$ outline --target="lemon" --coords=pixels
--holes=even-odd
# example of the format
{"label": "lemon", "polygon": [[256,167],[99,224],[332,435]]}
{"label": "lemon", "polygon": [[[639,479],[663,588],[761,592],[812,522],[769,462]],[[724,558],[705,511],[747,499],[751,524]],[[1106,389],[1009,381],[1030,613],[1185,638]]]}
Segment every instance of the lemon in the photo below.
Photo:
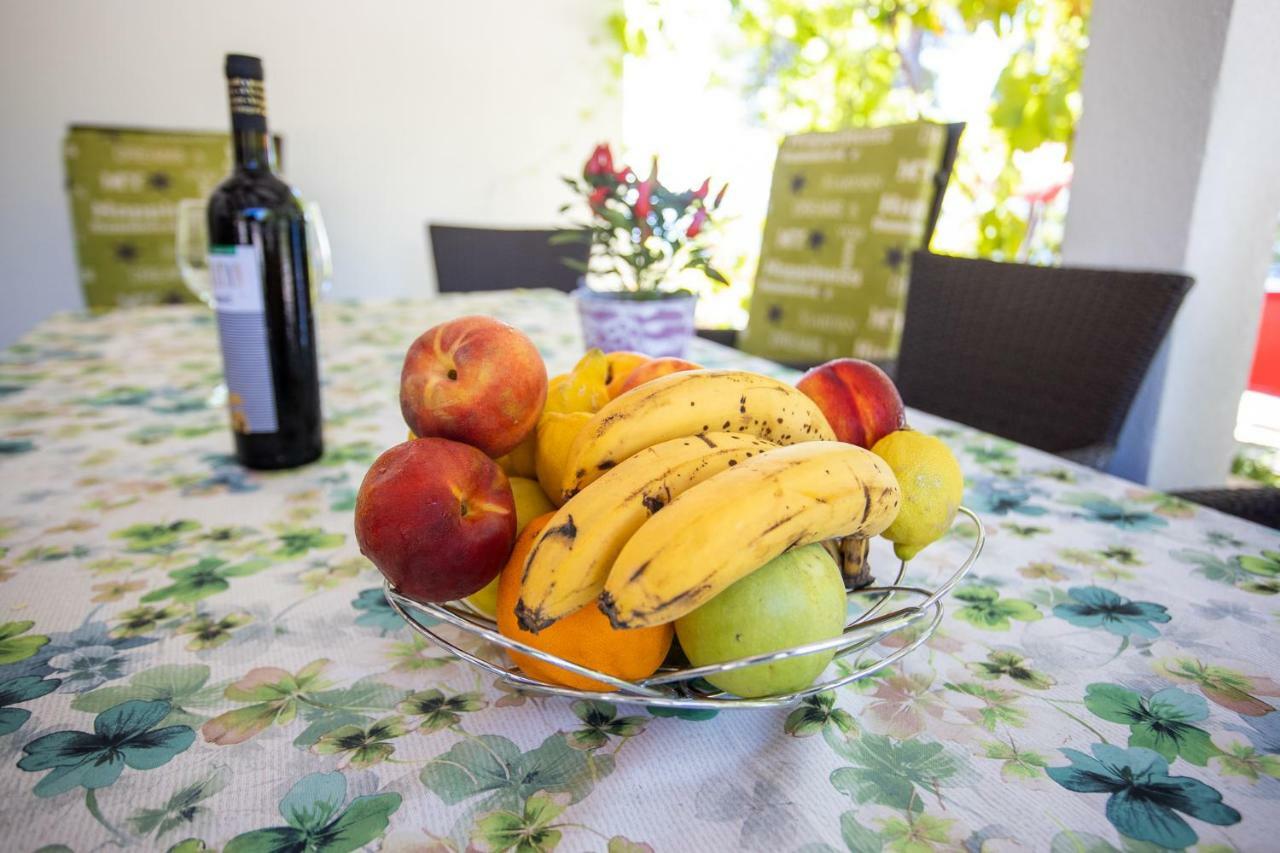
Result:
{"label": "lemon", "polygon": [[[532,519],[552,511],[554,507],[544,493],[537,481],[523,477],[513,476],[509,480],[515,504],[518,535]],[[496,614],[499,578],[495,577],[488,585],[465,599],[471,605],[490,618],[494,618]]]}
{"label": "lemon", "polygon": [[895,543],[895,553],[901,560],[908,560],[948,532],[963,496],[964,480],[959,464],[947,445],[938,438],[908,429],[894,431],[880,440],[870,449],[887,463],[897,478],[901,491],[901,506],[893,523],[881,535]]}
{"label": "lemon", "polygon": [[535,463],[537,478],[547,496],[558,505],[563,502],[561,498],[566,467],[569,463],[569,454],[574,441],[578,434],[593,417],[592,413],[583,411],[565,413],[549,412],[544,414],[538,425]]}
{"label": "lemon", "polygon": [[509,476],[531,478],[536,476],[535,460],[536,446],[536,428],[515,448],[507,454],[495,460]]}

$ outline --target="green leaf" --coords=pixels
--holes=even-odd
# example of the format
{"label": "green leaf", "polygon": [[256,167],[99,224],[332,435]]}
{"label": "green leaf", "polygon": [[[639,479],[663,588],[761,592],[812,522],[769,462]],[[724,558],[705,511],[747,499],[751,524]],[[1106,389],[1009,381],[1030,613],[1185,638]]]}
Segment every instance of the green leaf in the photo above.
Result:
{"label": "green leaf", "polygon": [[1149,748],[1159,753],[1169,761],[1180,755],[1183,759],[1196,766],[1206,766],[1209,759],[1221,753],[1213,744],[1208,733],[1200,728],[1186,724],[1165,724],[1145,722],[1133,727],[1128,746],[1137,746]]}
{"label": "green leaf", "polygon": [[35,622],[27,621],[17,621],[0,624],[0,665],[5,665],[24,660],[32,656],[41,648],[49,642],[49,637],[41,635],[19,636],[32,628]]}
{"label": "green leaf", "polygon": [[306,834],[290,826],[252,831],[235,837],[223,848],[223,853],[296,853],[306,848]]}
{"label": "green leaf", "polygon": [[346,796],[347,784],[344,776],[337,772],[315,773],[304,777],[295,784],[281,801],[279,805],[280,812],[290,826],[305,831],[314,831],[323,828],[341,808]]}
{"label": "green leaf", "polygon": [[274,702],[256,704],[226,712],[207,721],[201,728],[201,733],[207,742],[222,745],[231,745],[241,743],[251,738],[269,727],[292,708],[291,704],[286,706]]}
{"label": "green leaf", "polygon": [[808,737],[820,732],[829,718],[829,714],[821,709],[807,705],[803,705],[790,713],[784,723],[784,730],[787,734],[797,737]]}
{"label": "green leaf", "polygon": [[568,804],[563,796],[556,798],[542,792],[529,797],[525,804],[523,815],[526,824],[532,827],[543,827],[548,825],[566,809]]}
{"label": "green leaf", "polygon": [[518,846],[525,835],[525,827],[521,816],[508,811],[496,811],[483,816],[476,820],[471,833],[471,840],[481,845],[479,850],[506,851]]}
{"label": "green leaf", "polygon": [[1051,840],[1050,849],[1051,853],[1121,853],[1118,849],[1101,837],[1088,833],[1069,830],[1065,830],[1056,834]]}
{"label": "green leaf", "polygon": [[570,244],[589,243],[591,239],[589,232],[581,229],[565,229],[563,230],[558,230],[548,239],[548,244],[554,246],[559,245]]}
{"label": "green leaf", "polygon": [[512,784],[511,767],[522,757],[519,748],[507,738],[494,735],[480,735],[471,740],[464,740],[424,766],[420,774],[421,782],[449,805],[454,805],[483,792],[502,789]]}
{"label": "green leaf", "polygon": [[218,573],[223,577],[242,577],[254,575],[274,565],[274,560],[263,557],[249,559],[244,562],[221,569]]}
{"label": "green leaf", "polygon": [[1262,552],[1269,557],[1241,556],[1237,558],[1240,566],[1250,573],[1274,577],[1280,575],[1280,556],[1275,552]]}
{"label": "green leaf", "polygon": [[1095,715],[1107,721],[1131,725],[1143,718],[1145,712],[1139,694],[1115,684],[1095,683],[1087,685],[1084,701],[1086,708]]}
{"label": "green leaf", "polygon": [[851,853],[876,853],[883,849],[883,841],[880,834],[858,822],[855,812],[846,810],[840,817],[840,823],[842,839]]}
{"label": "green leaf", "polygon": [[400,793],[390,792],[378,795],[357,797],[339,818],[315,836],[315,847],[322,853],[343,853],[356,850],[371,842],[383,834],[388,826],[390,816],[401,806],[402,798]]}

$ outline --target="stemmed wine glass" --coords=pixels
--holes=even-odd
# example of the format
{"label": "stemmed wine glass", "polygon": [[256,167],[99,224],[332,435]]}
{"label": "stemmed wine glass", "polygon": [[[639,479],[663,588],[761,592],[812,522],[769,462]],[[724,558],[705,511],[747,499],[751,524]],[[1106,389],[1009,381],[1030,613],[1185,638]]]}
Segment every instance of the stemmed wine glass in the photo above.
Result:
{"label": "stemmed wine glass", "polygon": [[[206,201],[202,199],[185,199],[178,202],[176,211],[175,256],[181,276],[188,290],[210,309],[215,307],[208,264],[209,242],[207,228]],[[303,206],[307,230],[308,267],[313,303],[326,298],[332,286],[332,265],[329,241],[318,204],[306,201]],[[226,383],[219,382],[212,390],[208,400],[210,407],[218,408],[225,404],[227,392]]]}
{"label": "stemmed wine glass", "polygon": [[[175,253],[180,273],[187,288],[203,303],[210,308],[214,307],[207,257],[209,248],[207,232],[206,201],[202,199],[184,199],[177,203]],[[332,285],[332,265],[329,241],[319,206],[314,202],[305,202],[303,206],[307,230],[308,264],[313,301],[326,299]]]}

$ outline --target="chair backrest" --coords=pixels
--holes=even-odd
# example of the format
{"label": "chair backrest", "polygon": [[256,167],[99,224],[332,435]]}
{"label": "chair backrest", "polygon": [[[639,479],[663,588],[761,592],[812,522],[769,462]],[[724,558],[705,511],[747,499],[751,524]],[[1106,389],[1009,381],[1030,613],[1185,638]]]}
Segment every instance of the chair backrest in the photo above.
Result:
{"label": "chair backrest", "polygon": [[438,291],[442,293],[501,290],[517,288],[552,288],[565,292],[574,291],[581,273],[563,262],[565,258],[585,264],[590,246],[584,242],[550,245],[550,238],[558,232],[552,229],[530,230],[501,229],[429,224],[429,238],[435,263]]}
{"label": "chair backrest", "polygon": [[908,255],[915,249],[928,246],[941,206],[963,126],[917,122],[788,136],[778,148],[748,325],[740,341],[743,350],[800,368],[841,356],[857,356],[874,360],[892,359],[896,355],[903,314]]}
{"label": "chair backrest", "polygon": [[[958,258],[918,252],[913,256],[901,349],[896,372],[896,381],[906,404],[1041,449],[1057,453],[1114,447],[1131,403],[1193,280],[1182,274],[1035,266]],[[1101,464],[1106,453],[1094,453],[1088,461]]]}

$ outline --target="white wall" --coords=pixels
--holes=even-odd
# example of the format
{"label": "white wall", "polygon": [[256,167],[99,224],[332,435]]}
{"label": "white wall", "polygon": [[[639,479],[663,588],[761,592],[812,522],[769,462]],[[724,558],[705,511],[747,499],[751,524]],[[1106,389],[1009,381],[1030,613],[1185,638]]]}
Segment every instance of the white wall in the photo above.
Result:
{"label": "white wall", "polygon": [[333,0],[224,0],[214,3],[167,0],[0,0],[0,346],[8,343],[52,311],[80,306],[59,143],[69,122],[198,129],[226,129],[228,122],[222,59],[227,51],[263,56],[271,127],[285,135],[288,179],[322,207],[334,248],[334,296],[374,298],[428,293],[432,285],[423,225],[431,219],[496,224],[545,224],[557,221],[556,207],[567,198],[557,176],[577,170],[595,142],[619,136],[622,116],[606,65],[604,23],[611,5],[594,0],[465,0],[379,0],[367,4]]}
{"label": "white wall", "polygon": [[1134,0],[1094,5],[1083,87],[1084,110],[1075,145],[1075,175],[1063,249],[1064,264],[1187,271],[1197,279],[1130,417],[1112,471],[1163,488],[1217,485],[1225,480],[1233,447],[1232,431],[1258,329],[1265,273],[1280,203],[1280,111],[1273,109],[1280,72],[1280,5],[1271,0]]}

